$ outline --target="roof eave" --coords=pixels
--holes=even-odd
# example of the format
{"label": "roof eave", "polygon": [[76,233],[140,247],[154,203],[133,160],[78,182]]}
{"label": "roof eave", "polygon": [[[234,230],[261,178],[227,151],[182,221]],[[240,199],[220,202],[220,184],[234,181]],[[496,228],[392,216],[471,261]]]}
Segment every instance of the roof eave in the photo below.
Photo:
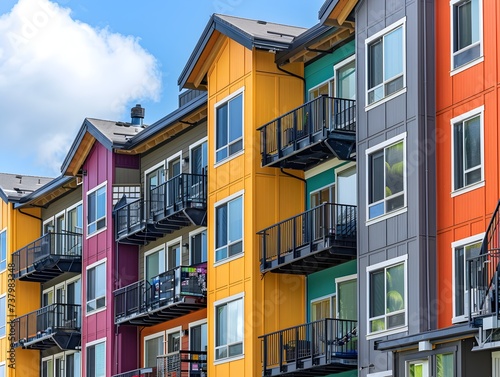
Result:
{"label": "roof eave", "polygon": [[15,204],[14,208],[21,208],[25,207],[29,205],[34,201],[44,196],[67,183],[74,179],[74,177],[70,176],[61,175],[55,178],[37,190],[23,197]]}
{"label": "roof eave", "polygon": [[320,21],[321,24],[324,24],[326,22],[333,10],[336,6],[338,4],[339,0],[326,0],[326,1],[322,6],[318,12],[318,17]]}

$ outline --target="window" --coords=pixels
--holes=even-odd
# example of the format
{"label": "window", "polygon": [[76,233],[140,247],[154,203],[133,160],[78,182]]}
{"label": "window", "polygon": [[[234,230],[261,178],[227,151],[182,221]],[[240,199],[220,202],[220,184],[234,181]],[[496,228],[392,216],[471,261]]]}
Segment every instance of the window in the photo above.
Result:
{"label": "window", "polygon": [[100,262],[96,265],[87,269],[87,313],[90,313],[106,306],[106,262]]}
{"label": "window", "polygon": [[2,271],[6,269],[7,249],[7,233],[6,229],[1,232],[0,233],[0,271]]}
{"label": "window", "polygon": [[42,367],[41,376],[44,377],[54,377],[53,359],[51,358],[46,359],[42,360]]}
{"label": "window", "polygon": [[180,338],[181,340],[181,332],[180,330],[176,330],[176,331],[168,333],[167,334],[167,354],[177,353],[180,349],[181,345]]}
{"label": "window", "polygon": [[145,198],[146,202],[149,203],[147,210],[154,211],[161,210],[163,205],[165,192],[165,187],[161,185],[165,184],[165,166],[163,162],[150,169],[145,172],[145,183],[146,181]]}
{"label": "window", "polygon": [[470,62],[474,61],[482,56],[482,45],[481,41],[482,37],[482,0],[451,0],[452,44],[452,70],[463,66]]}
{"label": "window", "polygon": [[3,364],[0,364],[0,377],[5,377],[6,375],[5,363],[1,363]]}
{"label": "window", "polygon": [[406,325],[406,256],[367,267],[369,302],[368,308],[369,314],[368,333],[376,333],[390,330],[400,328]]}
{"label": "window", "polygon": [[332,296],[311,301],[311,321],[316,321],[321,320],[327,318],[336,318],[334,309],[336,306],[336,298],[333,294]]}
{"label": "window", "polygon": [[215,303],[215,361],[243,355],[244,322],[243,313],[243,296],[238,298],[230,298]]}
{"label": "window", "polygon": [[445,354],[440,354],[436,355],[436,372],[435,377],[452,377],[456,375],[454,372],[454,353],[447,353]]}
{"label": "window", "polygon": [[310,202],[311,208],[313,208],[322,204],[326,202],[330,203],[334,203],[335,201],[335,185],[333,184],[331,185],[323,188],[313,192],[311,192],[310,197]]}
{"label": "window", "polygon": [[217,262],[243,252],[243,200],[242,196],[239,196],[215,207],[215,221],[216,227],[215,242],[216,242],[215,249],[215,261]]}
{"label": "window", "polygon": [[347,59],[342,62],[338,64],[334,67],[335,75],[337,80],[336,91],[336,97],[340,98],[356,100],[356,85],[355,64],[355,60],[354,55]]}
{"label": "window", "polygon": [[428,359],[424,360],[413,361],[408,364],[408,374],[406,375],[413,377],[429,377],[429,376]]}
{"label": "window", "polygon": [[190,236],[190,264],[194,265],[202,263],[207,262],[207,256],[208,252],[207,247],[207,232],[205,228],[204,230],[191,233]]}
{"label": "window", "polygon": [[366,151],[368,159],[367,163],[368,169],[368,208],[367,215],[369,220],[403,208],[406,206],[405,190],[406,186],[405,177],[406,173],[405,152],[405,141],[399,136],[383,143],[383,145],[370,148]]}
{"label": "window", "polygon": [[153,278],[166,271],[166,261],[165,250],[163,246],[159,248],[151,251],[150,251],[145,254],[145,279],[149,282],[151,282]]}
{"label": "window", "polygon": [[[197,351],[206,352],[208,347],[207,327],[207,323],[199,321],[190,325],[189,330],[189,343],[191,351]],[[195,362],[190,362],[190,368],[191,376],[199,376],[201,371],[206,368],[206,362],[207,358],[206,355],[200,355],[191,358],[198,360]]]}
{"label": "window", "polygon": [[484,108],[481,107],[453,119],[452,118],[453,138],[453,154],[452,158],[453,164],[453,190],[456,191],[483,181],[483,134],[482,115]]}
{"label": "window", "polygon": [[82,205],[81,203],[76,206],[68,210],[68,220],[67,218],[68,226],[68,231],[80,234],[82,234],[83,228],[83,222],[82,224],[83,218]]}
{"label": "window", "polygon": [[88,193],[88,215],[87,213],[88,220],[87,231],[88,235],[93,234],[106,226],[106,185],[93,189],[95,190]]}
{"label": "window", "polygon": [[242,90],[231,96],[233,97],[218,104],[217,103],[215,109],[216,119],[216,144],[215,161],[217,163],[235,154],[243,149],[243,95]]}
{"label": "window", "polygon": [[398,92],[405,87],[405,18],[385,29],[366,40],[367,72],[367,95],[366,104],[370,105],[387,97]]}
{"label": "window", "polygon": [[181,265],[182,264],[181,245],[181,238],[175,240],[168,243],[167,246],[168,251],[167,252],[167,270],[170,270],[175,268]]}
{"label": "window", "polygon": [[340,319],[357,321],[357,280],[356,275],[351,275],[336,279],[337,305],[337,317]]}
{"label": "window", "polygon": [[[468,316],[473,297],[467,286],[467,260],[479,256],[481,249],[482,241],[484,234],[474,236],[452,243],[453,257],[453,265],[454,283],[453,288],[454,292],[453,299],[454,305],[453,322],[465,321]],[[471,271],[474,276],[481,271]]]}
{"label": "window", "polygon": [[144,344],[144,353],[145,351],[144,363],[145,363],[144,367],[157,367],[157,356],[164,355],[164,337],[163,333],[159,335],[157,334],[145,337]]}
{"label": "window", "polygon": [[76,353],[68,354],[66,356],[66,377],[80,377],[80,366],[81,362],[80,357],[80,353],[78,352],[74,352]]}
{"label": "window", "polygon": [[309,100],[312,100],[317,98],[323,95],[329,96],[333,96],[334,84],[334,80],[333,78],[309,90]]}
{"label": "window", "polygon": [[6,334],[6,295],[4,295],[0,297],[0,338],[5,336]]}
{"label": "window", "polygon": [[208,159],[207,158],[207,142],[205,137],[202,141],[190,147],[190,174],[206,174],[207,172]]}
{"label": "window", "polygon": [[86,357],[86,377],[105,377],[105,365],[106,361],[105,348],[105,341],[104,341],[86,347],[87,354]]}

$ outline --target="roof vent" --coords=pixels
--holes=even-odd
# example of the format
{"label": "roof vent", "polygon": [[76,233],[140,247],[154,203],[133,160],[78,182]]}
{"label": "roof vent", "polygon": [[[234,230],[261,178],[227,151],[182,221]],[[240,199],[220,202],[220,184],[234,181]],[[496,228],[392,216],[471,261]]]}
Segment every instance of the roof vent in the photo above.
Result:
{"label": "roof vent", "polygon": [[143,125],[143,121],[145,114],[145,109],[141,107],[141,105],[140,104],[136,104],[136,106],[131,109],[131,124],[135,126],[141,126]]}
{"label": "roof vent", "polygon": [[257,23],[260,24],[265,25],[268,23],[266,21],[258,20]]}

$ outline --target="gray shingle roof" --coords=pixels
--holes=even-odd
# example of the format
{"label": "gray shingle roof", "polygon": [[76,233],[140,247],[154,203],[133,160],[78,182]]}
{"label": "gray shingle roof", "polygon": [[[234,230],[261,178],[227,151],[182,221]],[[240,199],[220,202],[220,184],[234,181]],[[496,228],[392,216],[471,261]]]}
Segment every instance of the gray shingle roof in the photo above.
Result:
{"label": "gray shingle roof", "polygon": [[5,202],[10,201],[17,202],[24,196],[29,194],[51,181],[54,178],[32,176],[4,173],[0,173],[0,196]]}
{"label": "gray shingle roof", "polygon": [[131,138],[139,133],[144,130],[144,127],[139,127],[133,126],[129,123],[104,120],[92,118],[87,118],[88,121],[105,137],[113,144],[123,144]]}

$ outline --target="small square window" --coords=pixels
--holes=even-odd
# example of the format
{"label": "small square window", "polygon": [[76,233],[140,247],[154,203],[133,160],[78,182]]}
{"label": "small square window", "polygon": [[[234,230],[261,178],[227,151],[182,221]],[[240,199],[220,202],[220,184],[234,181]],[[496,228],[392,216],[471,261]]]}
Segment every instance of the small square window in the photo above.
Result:
{"label": "small square window", "polygon": [[86,309],[87,313],[90,313],[106,306],[106,261],[91,268],[87,268],[87,296]]}
{"label": "small square window", "polygon": [[243,197],[241,196],[228,201],[215,207],[215,222],[216,226],[215,239],[215,261],[217,262],[243,252]]}
{"label": "small square window", "polygon": [[87,227],[87,234],[90,235],[97,232],[98,230],[103,229],[106,225],[106,186],[102,186],[88,194],[87,213],[88,224]]}
{"label": "small square window", "polygon": [[452,24],[452,69],[458,68],[482,56],[482,36],[481,23],[482,17],[481,0],[456,0],[451,2],[452,12],[451,10]]}
{"label": "small square window", "polygon": [[239,94],[224,102],[216,106],[215,112],[216,116],[216,144],[215,159],[216,163],[220,162],[243,150],[243,94],[239,92]]}

